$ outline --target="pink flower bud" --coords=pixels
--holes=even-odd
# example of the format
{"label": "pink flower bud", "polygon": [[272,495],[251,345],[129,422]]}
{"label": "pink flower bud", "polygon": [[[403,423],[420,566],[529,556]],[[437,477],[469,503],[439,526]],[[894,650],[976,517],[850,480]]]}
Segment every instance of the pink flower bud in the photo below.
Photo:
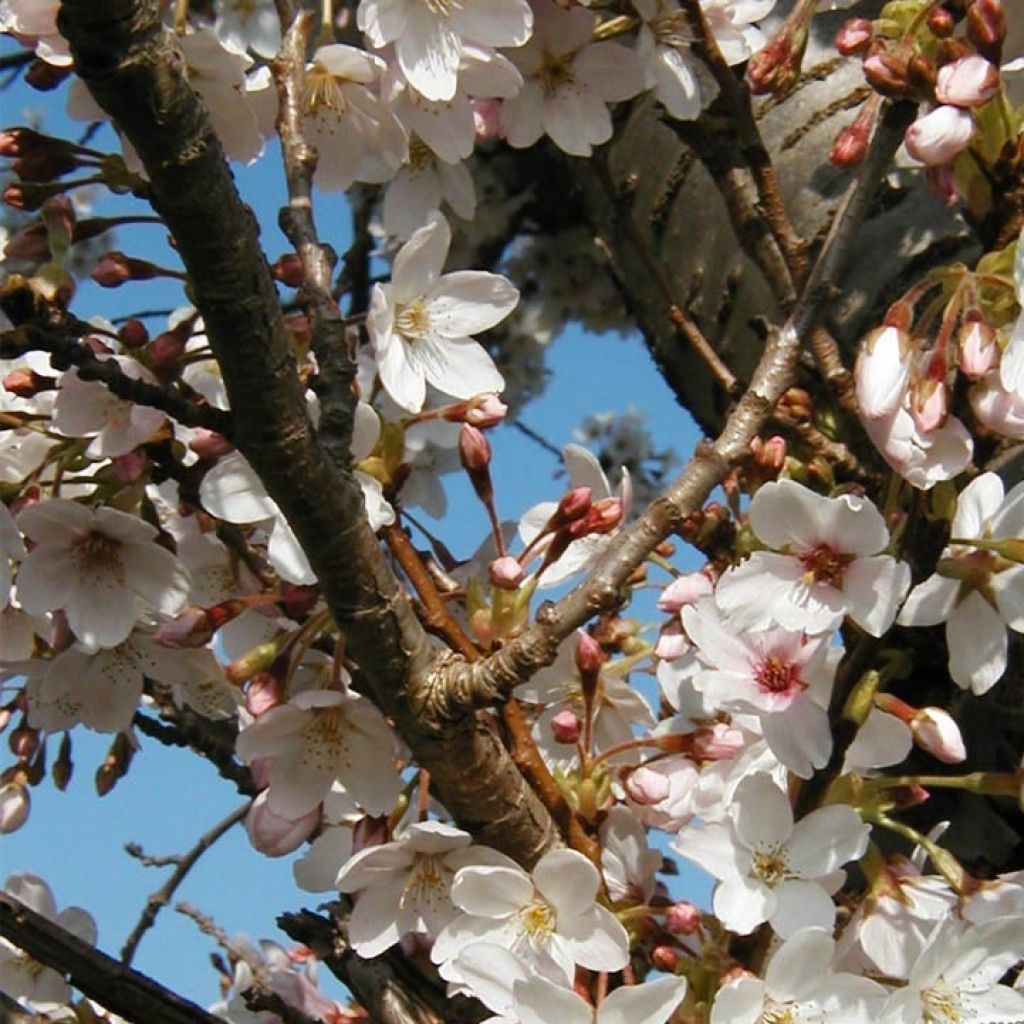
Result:
{"label": "pink flower bud", "polygon": [[967,37],[982,55],[997,65],[1001,63],[1001,51],[1007,32],[1007,20],[1002,0],[975,0],[967,12]]}
{"label": "pink flower bud", "polygon": [[0,835],[5,835],[13,833],[22,827],[28,819],[31,802],[28,788],[19,782],[13,781],[0,785]]}
{"label": "pink flower bud", "polygon": [[860,164],[866,155],[871,133],[870,125],[864,125],[859,118],[839,131],[829,153],[829,162],[838,167],[848,168]]}
{"label": "pink flower bud", "polygon": [[576,666],[586,689],[587,681],[593,679],[596,688],[596,678],[607,658],[599,643],[586,631],[578,630],[575,657]]}
{"label": "pink flower bud", "polygon": [[491,447],[485,435],[478,428],[465,423],[460,430],[458,446],[461,461],[479,498],[487,504],[493,499],[493,490],[489,470],[491,459]]}
{"label": "pink flower bud", "polygon": [[836,35],[835,43],[837,51],[844,56],[851,56],[865,54],[874,36],[874,25],[869,19],[861,18],[853,18],[847,20]]}
{"label": "pink flower bud", "polygon": [[974,120],[968,111],[951,105],[942,105],[923,116],[918,117],[908,128],[905,135],[905,143],[908,154],[916,160],[930,166],[949,164],[968,145],[975,132]]}
{"label": "pink flower bud", "polygon": [[117,482],[124,484],[130,484],[140,479],[149,467],[150,461],[146,452],[142,448],[138,448],[112,460],[112,469]]}
{"label": "pink flower bud", "polygon": [[489,568],[489,576],[492,584],[499,588],[507,590],[517,590],[525,577],[526,571],[516,558],[508,555],[491,561]]}
{"label": "pink flower bud", "polygon": [[884,96],[897,99],[910,97],[913,92],[909,82],[909,73],[906,59],[894,55],[884,51],[869,55],[863,62],[863,74],[873,88]]}
{"label": "pink flower bud", "polygon": [[692,738],[693,755],[700,760],[728,760],[736,757],[747,747],[747,741],[741,730],[724,723],[718,723],[711,726],[702,726],[695,731]]}
{"label": "pink flower bud", "polygon": [[247,684],[245,692],[245,707],[254,716],[258,717],[266,712],[282,703],[284,696],[284,689],[282,681],[275,675],[269,672],[259,672]]}
{"label": "pink flower bud", "polygon": [[923,433],[930,433],[938,429],[945,423],[948,416],[948,389],[944,381],[926,378],[918,383],[912,390],[911,414],[919,430]]}
{"label": "pink flower bud", "polygon": [[959,368],[966,376],[973,380],[979,380],[995,367],[999,354],[995,330],[989,325],[978,319],[962,324],[958,334]]}
{"label": "pink flower bud", "polygon": [[894,412],[902,402],[909,378],[911,367],[909,356],[911,342],[908,335],[894,327],[881,327],[870,333],[863,342],[855,364],[854,375],[856,396],[861,415],[868,419],[882,418]]}
{"label": "pink flower bud", "polygon": [[669,973],[673,973],[680,960],[680,953],[673,947],[666,945],[657,945],[651,951],[651,962],[653,966],[659,970]]}
{"label": "pink flower bud", "polygon": [[215,459],[233,450],[233,445],[222,434],[203,428],[197,428],[188,444],[189,448],[201,458]]}
{"label": "pink flower bud", "polygon": [[185,350],[186,339],[177,329],[159,334],[151,343],[149,349],[151,364],[154,370],[159,373],[176,370],[180,359]]}
{"label": "pink flower bud", "polygon": [[282,606],[287,617],[298,620],[311,610],[320,598],[320,590],[318,585],[308,585],[286,584],[282,587]]}
{"label": "pink flower bud", "polygon": [[552,528],[558,528],[573,522],[585,516],[591,507],[592,501],[592,492],[590,487],[577,487],[567,492],[560,500],[551,521]]}
{"label": "pink flower bud", "polygon": [[998,69],[980,54],[971,54],[940,68],[937,75],[936,96],[940,103],[949,104],[960,107],[972,107],[981,106],[996,94],[1000,85],[1000,77]]}
{"label": "pink flower bud", "polygon": [[935,707],[927,707],[918,711],[909,724],[916,744],[944,763],[957,764],[966,760],[967,754],[960,730],[954,719],[945,710]]}
{"label": "pink flower bud", "polygon": [[32,398],[44,391],[55,389],[55,383],[53,379],[41,376],[31,369],[25,368],[19,368],[8,373],[3,379],[3,390],[22,398]]}
{"label": "pink flower bud", "polygon": [[478,142],[500,137],[500,123],[501,101],[497,99],[473,99],[471,102],[475,135]]}
{"label": "pink flower bud", "polygon": [[159,276],[160,271],[155,265],[146,261],[130,257],[121,252],[111,251],[101,256],[90,275],[93,280],[102,287],[115,288],[129,280],[146,280]]}
{"label": "pink flower bud", "polygon": [[670,792],[670,780],[666,775],[641,765],[625,779],[625,789],[627,794],[632,801],[642,806],[648,806],[656,804],[667,798]]}
{"label": "pink flower bud", "polygon": [[712,583],[707,576],[699,572],[695,572],[682,575],[676,578],[664,588],[658,599],[657,606],[660,611],[671,614],[677,614],[685,607],[694,603],[700,598],[711,594],[714,588]]}
{"label": "pink flower bud", "polygon": [[40,739],[38,731],[23,723],[13,730],[8,737],[9,748],[16,757],[25,761],[30,760],[39,748]]}
{"label": "pink flower bud", "polygon": [[118,336],[122,344],[127,348],[140,348],[149,343],[149,331],[141,320],[133,318],[123,323],[118,331]]}
{"label": "pink flower bud", "polygon": [[285,253],[270,267],[272,276],[278,281],[291,288],[298,288],[304,283],[304,272],[301,261],[298,255],[294,253]]}
{"label": "pink flower bud", "polygon": [[174,649],[195,648],[203,647],[213,637],[216,627],[206,609],[194,606],[187,609],[172,620],[161,623],[157,629],[154,638],[155,642],[162,646]]}
{"label": "pink flower bud", "polygon": [[570,709],[566,708],[560,711],[551,719],[549,724],[553,735],[557,742],[565,744],[574,744],[579,740],[582,729],[582,724],[578,716]]}
{"label": "pink flower bud", "polygon": [[695,933],[701,922],[701,911],[694,905],[686,901],[680,901],[667,908],[665,915],[665,926],[668,931],[675,934],[690,935]]}
{"label": "pink flower bud", "polygon": [[489,394],[469,401],[465,416],[465,422],[480,429],[490,428],[496,426],[504,420],[508,412],[508,406],[499,399],[497,395]]}
{"label": "pink flower bud", "polygon": [[942,6],[935,6],[928,12],[927,23],[929,29],[934,36],[941,39],[949,38],[954,32],[956,23],[954,17],[948,9]]}
{"label": "pink flower bud", "polygon": [[312,833],[320,823],[321,813],[319,806],[297,818],[291,819],[271,810],[268,803],[268,790],[263,790],[255,799],[246,818],[245,827],[252,846],[268,857],[281,857],[296,850]]}
{"label": "pink flower bud", "polygon": [[570,536],[574,539],[595,534],[605,534],[611,532],[621,523],[624,513],[624,503],[621,497],[616,496],[601,499],[590,506],[585,515],[569,524],[567,530]]}
{"label": "pink flower bud", "polygon": [[671,623],[662,630],[656,643],[654,652],[655,656],[663,660],[670,661],[680,658],[690,650],[691,645],[676,623]]}
{"label": "pink flower bud", "polygon": [[3,253],[8,259],[39,263],[49,260],[51,256],[48,236],[45,226],[40,222],[35,222],[24,227],[11,236],[4,247]]}

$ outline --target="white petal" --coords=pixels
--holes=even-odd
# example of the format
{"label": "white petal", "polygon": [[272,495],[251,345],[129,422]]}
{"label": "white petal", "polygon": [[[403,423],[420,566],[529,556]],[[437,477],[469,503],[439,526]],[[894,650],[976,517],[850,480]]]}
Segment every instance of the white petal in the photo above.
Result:
{"label": "white petal", "polygon": [[602,1001],[597,1014],[597,1024],[663,1024],[681,1002],[685,995],[687,986],[686,979],[681,977],[664,977],[631,986],[622,986],[611,993]]}
{"label": "white petal", "polygon": [[517,910],[531,902],[534,896],[534,887],[529,877],[519,869],[496,866],[466,867],[457,873],[452,888],[452,899],[456,906],[465,912],[479,917],[502,918],[515,914]]}
{"label": "white petal", "polygon": [[762,883],[744,878],[722,881],[715,890],[713,898],[713,909],[724,927],[741,935],[749,934],[759,925],[773,916],[777,904],[775,892]]}
{"label": "white petal", "polygon": [[775,889],[777,904],[770,918],[773,929],[783,938],[789,938],[802,928],[813,927],[831,930],[835,916],[835,907],[830,897],[819,884],[799,880],[786,880]]}
{"label": "white petal", "polygon": [[1000,617],[977,592],[972,592],[955,609],[946,624],[946,638],[950,654],[949,667],[951,677],[963,688],[971,688],[976,695],[983,695],[999,681],[1006,669],[1008,644],[1005,625]]}
{"label": "white petal", "polygon": [[487,351],[477,342],[467,338],[460,339],[424,337],[414,343],[412,354],[414,361],[422,367],[426,380],[446,394],[465,399],[489,392],[498,393],[504,390],[505,382]]}
{"label": "white petal", "polygon": [[527,980],[514,982],[513,988],[515,1015],[521,1024],[551,1024],[555,1020],[561,1024],[593,1024],[593,1016],[591,1008],[580,996],[570,989],[560,987],[541,977],[535,976]]}
{"label": "white petal", "polygon": [[765,976],[765,985],[769,995],[778,1002],[789,1001],[802,1001],[812,989],[819,986],[830,971],[836,944],[830,934],[823,929],[807,928],[796,932],[775,954],[770,961]]}
{"label": "white petal", "polygon": [[518,302],[519,294],[508,279],[501,275],[475,271],[461,271],[444,275],[434,287],[424,306],[424,312],[428,316],[432,331],[446,338],[459,338],[468,337],[489,329],[505,319]]}

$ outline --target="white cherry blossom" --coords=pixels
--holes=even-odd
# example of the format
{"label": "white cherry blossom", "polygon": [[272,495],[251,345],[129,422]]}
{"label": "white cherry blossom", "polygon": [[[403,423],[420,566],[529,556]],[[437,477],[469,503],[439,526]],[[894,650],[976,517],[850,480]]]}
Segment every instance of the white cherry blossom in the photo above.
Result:
{"label": "white cherry blossom", "polygon": [[[1007,627],[1024,633],[1024,564],[1003,558],[983,545],[1004,540],[1014,542],[1024,534],[1024,484],[1018,484],[1004,497],[1003,481],[994,473],[984,473],[974,479],[960,494],[951,527],[951,543],[944,551],[937,572],[913,589],[899,616],[900,625],[925,626],[945,622],[950,674],[956,683],[980,695],[988,691],[1003,675],[1007,662]],[[971,547],[970,540],[977,540],[981,547]]]}
{"label": "white cherry blossom", "polygon": [[339,781],[368,813],[378,815],[391,812],[401,790],[401,780],[394,765],[397,750],[394,735],[381,712],[368,700],[356,694],[321,690],[307,690],[292,697],[287,703],[271,708],[240,733],[236,746],[238,756],[247,763],[264,758],[269,786],[268,806],[278,814],[295,819],[322,802],[335,781]]}
{"label": "white cherry blossom", "polygon": [[515,866],[507,857],[487,847],[472,845],[472,836],[460,829],[437,820],[412,823],[395,841],[361,850],[342,867],[336,878],[336,885],[341,891],[358,894],[348,926],[348,939],[361,956],[370,957],[380,954],[409,932],[423,932],[435,935],[458,913],[451,894],[456,871],[471,865]]}
{"label": "white cherry blossom", "polygon": [[217,6],[217,17],[214,27],[215,34],[227,47],[241,51],[250,49],[261,56],[269,59],[275,56],[280,46],[281,40],[280,18],[272,0],[220,0]]}
{"label": "white cherry blossom", "polygon": [[724,612],[743,612],[755,627],[774,621],[787,628],[816,633],[835,628],[846,614],[873,636],[880,636],[889,629],[910,583],[910,567],[883,553],[891,538],[882,515],[869,500],[849,494],[827,498],[791,480],[785,479],[762,485],[753,498],[749,511],[750,527],[769,551],[755,551],[747,560],[724,574],[716,587],[716,600]]}
{"label": "white cherry blossom", "polygon": [[672,117],[681,120],[692,120],[698,117],[702,109],[714,98],[717,88],[707,74],[702,72],[699,61],[689,53],[690,36],[686,19],[676,0],[633,0],[633,4],[642,19],[637,41],[637,54],[644,66],[645,86],[654,90],[657,98]]}
{"label": "white cherry blossom", "polygon": [[171,616],[184,608],[190,585],[188,573],[177,558],[155,542],[157,530],[137,517],[105,506],[93,509],[66,499],[52,499],[25,509],[18,517],[19,528],[35,545],[20,566],[17,581],[18,598],[24,610],[36,614],[62,608],[79,642],[89,648],[114,647],[124,641],[145,612],[151,608]]}
{"label": "white cherry blossom", "polygon": [[[629,940],[624,928],[610,912],[595,902],[601,881],[597,869],[579,852],[560,848],[544,855],[529,875],[517,866],[465,867],[456,874],[450,897],[461,912],[441,931],[430,955],[436,964],[452,960],[464,947],[475,942],[493,942],[509,950],[539,972],[571,983],[576,964],[597,971],[620,971],[628,961]],[[443,976],[459,981],[456,973],[442,971]]]}
{"label": "white cherry blossom", "polygon": [[519,149],[533,145],[546,133],[561,150],[576,156],[590,156],[593,146],[606,142],[612,135],[612,120],[606,104],[631,98],[643,89],[643,72],[635,52],[613,41],[590,42],[597,16],[577,5],[566,10],[549,0],[534,0],[535,24],[533,38],[523,47],[510,55],[524,77],[524,86],[517,96],[504,102],[501,112],[502,131],[510,145]]}
{"label": "white cherry blossom", "polygon": [[684,857],[704,868],[719,880],[713,899],[714,911],[726,928],[745,935],[766,920],[785,939],[804,927],[832,928],[835,910],[830,894],[843,883],[841,865],[862,855],[868,844],[868,828],[854,809],[846,805],[829,805],[815,810],[794,824],[792,809],[784,792],[765,773],[745,777],[736,788],[727,822],[684,827],[673,847]]}
{"label": "white cherry blossom", "polygon": [[832,1024],[873,1024],[886,991],[881,985],[867,978],[833,971],[835,943],[827,930],[811,927],[796,931],[772,956],[765,972],[764,980],[745,974],[723,986],[715,997],[709,1024],[759,1024],[763,1022],[828,1022]]}
{"label": "white cherry blossom", "polygon": [[447,222],[440,214],[433,214],[428,224],[416,231],[395,257],[390,283],[374,285],[367,324],[382,385],[398,405],[412,413],[423,409],[428,382],[446,394],[467,399],[479,394],[503,391],[504,381],[485,349],[471,337],[500,323],[514,309],[520,294],[504,276],[484,272],[466,271],[441,274],[452,238]]}
{"label": "white cherry blossom", "polygon": [[462,51],[465,43],[475,43],[485,47],[519,47],[528,40],[533,24],[533,11],[526,0],[361,0],[358,11],[358,26],[367,36],[373,46],[380,48],[394,41],[399,66],[411,85],[429,100],[448,101],[456,95]]}

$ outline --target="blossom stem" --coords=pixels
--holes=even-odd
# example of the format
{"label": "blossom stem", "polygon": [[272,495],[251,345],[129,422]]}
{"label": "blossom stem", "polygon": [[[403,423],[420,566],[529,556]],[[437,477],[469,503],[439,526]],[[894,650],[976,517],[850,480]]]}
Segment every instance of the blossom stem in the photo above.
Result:
{"label": "blossom stem", "polygon": [[961,789],[983,795],[1018,797],[1019,783],[1014,773],[1004,772],[974,772],[961,776],[923,775],[890,776],[873,780],[872,785],[879,789],[910,787]]}
{"label": "blossom stem", "polygon": [[867,820],[899,835],[916,845],[921,847],[932,861],[933,865],[957,893],[964,894],[972,890],[972,879],[952,854],[912,827],[889,817],[881,811],[862,811],[863,817]]}
{"label": "blossom stem", "polygon": [[590,762],[589,767],[592,768],[618,754],[626,751],[643,748],[657,748],[661,746],[658,739],[651,737],[643,737],[625,741],[623,741],[608,748],[597,755]]}

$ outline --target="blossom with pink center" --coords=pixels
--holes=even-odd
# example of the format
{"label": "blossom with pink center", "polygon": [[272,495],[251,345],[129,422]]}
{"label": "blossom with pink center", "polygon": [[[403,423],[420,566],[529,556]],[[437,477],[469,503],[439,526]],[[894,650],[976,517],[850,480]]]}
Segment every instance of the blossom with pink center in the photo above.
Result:
{"label": "blossom with pink center", "polygon": [[883,517],[868,499],[849,494],[829,499],[787,478],[761,486],[749,507],[749,524],[760,541],[771,550],[754,552],[746,561],[724,573],[717,585],[715,599],[724,613],[742,613],[745,623],[755,627],[775,622],[787,628],[817,633],[835,628],[846,614],[873,636],[880,636],[890,627],[911,581],[910,567],[882,553],[891,541]]}
{"label": "blossom with pink center", "polygon": [[868,843],[869,829],[852,806],[833,804],[817,809],[795,823],[787,795],[764,773],[746,776],[737,787],[729,808],[728,821],[684,828],[673,846],[679,853],[720,879],[713,896],[713,909],[725,928],[746,935],[766,920],[783,939],[810,925],[831,930],[836,910],[830,895],[843,884],[842,863],[862,857]]}
{"label": "blossom with pink center", "polygon": [[190,584],[189,573],[175,556],[155,542],[157,530],[139,518],[107,507],[92,509],[71,500],[52,499],[27,508],[18,517],[18,526],[35,545],[21,565],[16,583],[22,609],[33,614],[62,609],[79,642],[88,648],[115,647],[126,639],[143,614],[154,609],[170,616],[179,613],[187,603]]}

